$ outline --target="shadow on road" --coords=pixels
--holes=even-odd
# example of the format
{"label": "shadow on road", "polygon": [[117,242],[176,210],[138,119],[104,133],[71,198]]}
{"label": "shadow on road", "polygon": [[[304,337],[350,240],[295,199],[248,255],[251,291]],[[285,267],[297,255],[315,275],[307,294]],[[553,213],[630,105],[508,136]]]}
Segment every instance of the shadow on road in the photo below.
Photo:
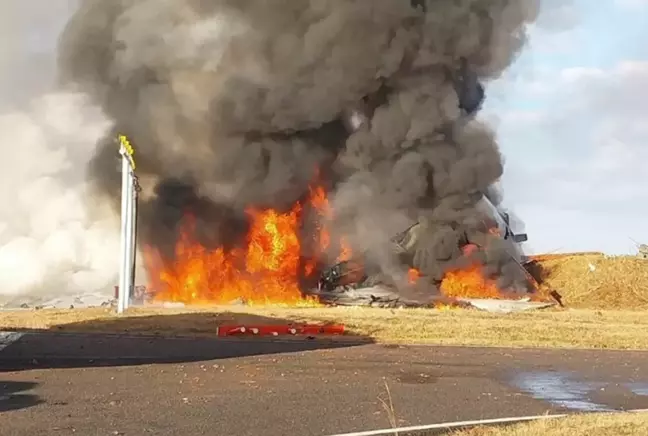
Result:
{"label": "shadow on road", "polygon": [[36,395],[25,393],[24,392],[33,389],[38,383],[5,381],[0,380],[0,413],[14,410],[18,410],[34,406],[45,402]]}
{"label": "shadow on road", "polygon": [[268,325],[294,323],[298,321],[247,314],[226,313],[205,313],[171,314],[103,319],[59,325],[49,330],[23,330],[21,337],[0,352],[0,371],[12,371],[34,369],[141,365],[161,363],[180,363],[263,355],[350,347],[373,343],[372,338],[357,336],[350,332],[351,337],[278,337],[217,338],[216,331],[219,324],[235,321],[244,324]]}

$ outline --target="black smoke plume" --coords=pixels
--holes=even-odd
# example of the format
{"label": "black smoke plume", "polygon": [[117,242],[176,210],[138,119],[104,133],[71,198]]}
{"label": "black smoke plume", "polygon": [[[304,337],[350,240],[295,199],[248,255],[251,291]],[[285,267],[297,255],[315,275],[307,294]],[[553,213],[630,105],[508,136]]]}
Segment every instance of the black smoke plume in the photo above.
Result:
{"label": "black smoke plume", "polygon": [[[115,121],[117,130],[128,135],[137,148],[140,179],[143,187],[139,239],[170,254],[182,215],[188,211],[196,216],[200,239],[207,247],[238,243],[246,230],[246,206],[285,210],[304,196],[318,168],[331,186],[335,234],[345,236],[387,275],[396,276],[402,269],[389,253],[390,239],[414,221],[420,222],[421,232],[414,250],[413,264],[434,281],[461,255],[458,245],[462,237],[484,239],[487,235],[476,203],[502,175],[503,165],[493,131],[468,115],[476,110],[484,89],[462,83],[497,79],[515,58],[526,41],[526,28],[535,18],[538,6],[531,0],[83,0],[59,42],[61,79],[82,86]],[[118,206],[119,187],[114,140],[109,135],[90,166],[95,188]],[[502,248],[495,242],[485,254],[488,267],[502,274]]]}

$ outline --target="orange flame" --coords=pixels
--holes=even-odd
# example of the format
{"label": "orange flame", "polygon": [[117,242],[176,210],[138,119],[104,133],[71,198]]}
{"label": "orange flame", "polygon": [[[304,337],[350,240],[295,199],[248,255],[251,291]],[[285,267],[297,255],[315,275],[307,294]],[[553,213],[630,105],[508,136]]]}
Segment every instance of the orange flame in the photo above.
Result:
{"label": "orange flame", "polygon": [[408,271],[408,283],[411,285],[415,285],[421,276],[420,272],[416,269],[411,267]]}
{"label": "orange flame", "polygon": [[[310,204],[318,211],[321,216],[325,218],[325,222],[333,218],[333,213],[325,189],[320,185],[310,187]],[[329,230],[324,223],[319,229],[319,249],[323,252],[329,249],[331,244],[331,236]],[[340,253],[336,259],[336,263],[351,259],[352,251],[350,244],[345,238],[341,238],[339,242],[340,246]]]}
{"label": "orange flame", "polygon": [[[452,298],[500,298],[504,297],[505,293],[501,291],[495,281],[486,278],[483,274],[480,265],[476,264],[468,268],[462,269],[456,269],[446,272],[440,286],[440,290],[444,296]],[[422,275],[417,269],[411,268],[408,272],[408,284],[415,285]]]}
{"label": "orange flame", "polygon": [[[312,207],[322,219],[316,227],[316,254],[310,259],[302,259],[302,247],[299,235],[303,206],[297,202],[290,211],[282,214],[274,210],[247,209],[251,225],[243,248],[208,250],[194,238],[195,222],[192,216],[186,216],[175,248],[173,262],[165,264],[157,251],[151,247],[144,247],[144,259],[156,300],[197,304],[227,304],[237,301],[255,305],[278,304],[314,306],[319,304],[315,299],[303,296],[300,287],[301,277],[311,277],[316,272],[321,254],[331,252],[331,231],[326,225],[334,216],[325,188],[318,184],[313,184],[309,190],[308,205]],[[484,298],[502,298],[507,293],[500,290],[495,281],[484,277],[480,265],[476,264],[466,268],[447,271],[440,286],[441,292],[447,297]],[[353,252],[347,240],[341,238],[338,243],[339,254],[335,261],[339,262],[352,259]],[[421,273],[412,267],[407,273],[408,283],[413,286],[421,277]],[[479,247],[469,245],[464,248],[464,254],[468,256]]]}
{"label": "orange flame", "polygon": [[[288,214],[279,214],[273,210],[264,211],[248,210],[251,221],[251,228],[247,238],[247,248],[225,251],[222,247],[210,252],[193,239],[194,221],[192,217],[187,217],[175,250],[175,261],[171,267],[160,270],[158,275],[153,277],[153,286],[157,291],[156,298],[164,301],[227,304],[240,298],[249,304],[285,303],[296,304],[304,301],[299,288],[299,265],[300,243],[296,232],[300,207],[296,206]],[[156,271],[148,255],[149,271]]]}
{"label": "orange flame", "polygon": [[482,270],[481,265],[475,264],[467,268],[451,270],[445,274],[440,287],[441,292],[448,297],[479,298],[501,298],[503,294],[495,281],[484,276]]}
{"label": "orange flame", "polygon": [[502,233],[500,229],[496,227],[491,227],[490,229],[489,227],[488,233],[493,236],[501,237],[502,235]]}
{"label": "orange flame", "polygon": [[[271,209],[263,211],[252,209],[246,211],[252,223],[246,239],[245,248],[208,250],[194,238],[195,224],[193,217],[186,216],[175,249],[173,262],[168,266],[164,266],[160,256],[152,247],[145,247],[144,259],[149,275],[151,288],[155,290],[155,299],[163,301],[203,304],[228,304],[235,301],[243,301],[247,304],[258,304],[317,305],[316,299],[303,297],[299,285],[301,276],[311,276],[315,271],[318,259],[309,259],[303,264],[299,234],[302,205],[298,203],[287,213],[281,214]],[[310,189],[309,203],[321,215],[328,218],[332,215],[324,187],[315,186]],[[330,243],[330,231],[322,224],[318,230],[318,241],[320,253],[328,250]],[[351,255],[350,248],[343,242],[339,259]]]}
{"label": "orange flame", "polygon": [[[440,290],[443,295],[450,298],[491,298],[495,299],[510,298],[519,298],[519,293],[517,293],[500,288],[495,279],[488,278],[484,275],[482,266],[478,261],[464,268],[458,268],[452,269],[446,272],[440,285]],[[472,255],[480,249],[477,245],[469,244],[462,247],[463,254],[468,257]],[[421,273],[415,269],[410,269],[408,275],[410,284],[414,284],[421,277]],[[526,275],[530,285],[537,290],[539,289],[538,284],[527,272]],[[489,231],[492,236],[500,236],[496,228]],[[529,295],[530,298],[540,301],[542,297],[538,295]]]}

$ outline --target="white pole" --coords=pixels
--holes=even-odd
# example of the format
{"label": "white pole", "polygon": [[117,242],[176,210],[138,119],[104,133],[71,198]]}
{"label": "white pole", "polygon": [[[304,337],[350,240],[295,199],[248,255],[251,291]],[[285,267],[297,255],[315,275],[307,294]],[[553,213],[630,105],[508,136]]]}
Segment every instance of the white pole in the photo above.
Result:
{"label": "white pole", "polygon": [[131,255],[130,256],[131,272],[130,276],[131,298],[134,298],[135,293],[137,254],[137,229],[138,219],[137,215],[138,197],[138,191],[139,187],[134,172],[132,174],[133,187],[132,192],[131,227],[132,229],[130,251]]}
{"label": "white pole", "polygon": [[121,228],[120,267],[118,291],[117,312],[120,315],[125,309],[125,302],[128,286],[128,257],[129,243],[127,227],[128,228],[129,185],[130,167],[129,162],[124,150],[120,150],[122,158],[122,169],[121,212]]}
{"label": "white pole", "polygon": [[132,170],[129,165],[128,171],[127,210],[126,240],[127,238],[126,260],[125,258],[126,267],[125,274],[126,272],[125,282],[126,284],[124,292],[123,305],[123,310],[126,310],[129,306],[133,286],[132,282],[133,274],[133,238],[134,234],[133,229],[133,214],[134,210],[133,206],[134,188],[134,180]]}

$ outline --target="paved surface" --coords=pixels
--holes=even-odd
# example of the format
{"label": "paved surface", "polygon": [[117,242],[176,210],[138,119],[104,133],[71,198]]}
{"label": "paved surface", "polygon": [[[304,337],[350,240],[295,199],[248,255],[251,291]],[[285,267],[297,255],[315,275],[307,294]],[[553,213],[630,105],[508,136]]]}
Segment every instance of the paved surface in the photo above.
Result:
{"label": "paved surface", "polygon": [[550,411],[648,408],[648,352],[542,351],[428,347],[404,347],[346,344],[339,346],[324,342],[264,342],[88,336],[53,334],[4,335],[0,340],[0,432],[3,436],[22,435],[210,435],[220,434],[237,436],[278,435],[323,436],[338,433],[391,427],[381,399],[389,404],[388,385],[398,425],[414,425],[448,421],[542,414]]}

